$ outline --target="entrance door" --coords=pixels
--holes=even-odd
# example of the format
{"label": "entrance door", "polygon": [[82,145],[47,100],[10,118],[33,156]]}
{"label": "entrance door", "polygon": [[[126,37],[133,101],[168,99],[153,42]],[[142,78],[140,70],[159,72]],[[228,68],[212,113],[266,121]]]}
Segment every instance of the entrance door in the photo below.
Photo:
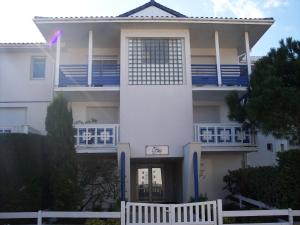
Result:
{"label": "entrance door", "polygon": [[164,200],[164,182],[163,167],[139,167],[141,168],[137,168],[137,200],[143,202],[163,202]]}

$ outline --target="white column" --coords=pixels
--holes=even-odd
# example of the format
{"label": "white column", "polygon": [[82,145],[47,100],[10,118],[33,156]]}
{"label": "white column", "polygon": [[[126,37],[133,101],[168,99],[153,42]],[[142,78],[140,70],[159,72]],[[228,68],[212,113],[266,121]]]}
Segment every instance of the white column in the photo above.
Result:
{"label": "white column", "polygon": [[61,37],[59,36],[57,37],[56,48],[56,54],[55,69],[55,86],[57,87],[59,84],[59,71],[60,59],[60,55],[61,41]]}
{"label": "white column", "polygon": [[93,47],[93,31],[91,30],[89,31],[89,35],[88,52],[88,86],[91,86],[92,84],[92,69]]}
{"label": "white column", "polygon": [[216,58],[217,70],[218,86],[221,86],[222,84],[221,70],[220,59],[220,55],[219,42],[219,38],[218,31],[215,31],[215,44]]}
{"label": "white column", "polygon": [[248,32],[245,32],[245,42],[246,56],[247,64],[248,74],[250,77],[251,72],[252,74],[251,64],[250,53],[249,40],[249,36]]}

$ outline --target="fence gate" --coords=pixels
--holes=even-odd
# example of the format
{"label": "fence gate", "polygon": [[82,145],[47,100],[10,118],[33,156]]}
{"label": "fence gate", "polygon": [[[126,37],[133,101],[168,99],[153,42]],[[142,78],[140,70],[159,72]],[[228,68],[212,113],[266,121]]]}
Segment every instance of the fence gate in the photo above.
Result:
{"label": "fence gate", "polygon": [[141,203],[134,203],[130,202],[126,203],[126,225],[144,224],[151,225],[149,224],[158,225],[177,225],[175,224],[182,225],[217,225],[216,201],[210,201],[206,202],[191,203],[181,204],[163,204]]}

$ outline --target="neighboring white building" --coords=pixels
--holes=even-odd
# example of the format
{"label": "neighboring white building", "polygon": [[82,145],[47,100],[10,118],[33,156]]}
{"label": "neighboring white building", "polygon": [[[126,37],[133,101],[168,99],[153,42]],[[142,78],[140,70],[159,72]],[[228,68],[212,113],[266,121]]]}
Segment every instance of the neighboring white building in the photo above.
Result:
{"label": "neighboring white building", "polygon": [[[76,147],[78,153],[103,155],[118,158],[121,177],[121,196],[132,201],[163,202],[186,202],[200,193],[205,194],[211,199],[223,197],[223,177],[228,171],[245,166],[247,153],[257,150],[257,144],[253,135],[248,131],[242,131],[240,124],[233,123],[226,118],[228,110],[224,98],[230,91],[237,90],[241,96],[245,93],[251,71],[250,50],[275,21],[271,18],[264,19],[187,17],[154,1],[150,1],[144,5],[116,17],[35,17],[34,22],[47,41],[52,38],[52,48],[45,44],[0,44],[0,126],[5,127],[1,132],[10,132],[15,127],[27,125],[45,134],[44,122],[48,105],[56,94],[63,94],[71,104],[76,131]],[[246,64],[240,64],[239,59],[242,54],[246,55]]]}

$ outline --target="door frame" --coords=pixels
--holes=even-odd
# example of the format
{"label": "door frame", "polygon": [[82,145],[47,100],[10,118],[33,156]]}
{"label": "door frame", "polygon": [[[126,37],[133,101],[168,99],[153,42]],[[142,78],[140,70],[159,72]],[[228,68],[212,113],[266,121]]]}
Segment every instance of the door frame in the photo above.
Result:
{"label": "door frame", "polygon": [[[163,164],[159,163],[151,163],[147,164],[139,163],[141,164],[136,164],[134,169],[135,175],[135,184],[136,198],[137,202],[156,203],[163,203],[165,200],[165,185],[166,187],[165,180],[165,167]],[[138,181],[138,169],[144,169],[148,169],[149,173],[148,177],[149,181],[149,201],[141,201],[139,200]],[[161,168],[162,182],[162,186],[163,194],[162,201],[152,201],[152,168]]]}

